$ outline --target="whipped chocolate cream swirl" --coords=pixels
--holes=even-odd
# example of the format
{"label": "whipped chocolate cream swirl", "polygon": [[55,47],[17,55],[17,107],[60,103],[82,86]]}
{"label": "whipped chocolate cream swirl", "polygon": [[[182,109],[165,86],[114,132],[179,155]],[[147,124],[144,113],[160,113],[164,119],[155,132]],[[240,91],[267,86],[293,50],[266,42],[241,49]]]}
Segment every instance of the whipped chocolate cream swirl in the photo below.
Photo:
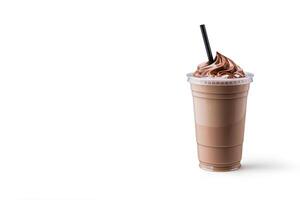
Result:
{"label": "whipped chocolate cream swirl", "polygon": [[245,74],[241,68],[230,59],[221,54],[217,52],[213,63],[212,64],[204,63],[198,65],[197,70],[192,74],[196,77],[214,77],[233,78],[240,78],[245,77]]}

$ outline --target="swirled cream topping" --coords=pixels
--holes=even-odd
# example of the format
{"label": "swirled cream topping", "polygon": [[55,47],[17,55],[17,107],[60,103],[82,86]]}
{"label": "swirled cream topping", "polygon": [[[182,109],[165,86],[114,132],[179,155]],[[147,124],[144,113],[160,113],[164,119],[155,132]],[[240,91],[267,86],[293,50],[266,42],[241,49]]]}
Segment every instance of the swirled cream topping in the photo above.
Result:
{"label": "swirled cream topping", "polygon": [[213,63],[212,64],[208,64],[208,62],[202,63],[198,65],[197,70],[192,74],[196,77],[214,77],[233,78],[238,78],[245,77],[245,73],[243,71],[241,67],[240,67],[230,59],[226,57],[218,52],[217,52]]}

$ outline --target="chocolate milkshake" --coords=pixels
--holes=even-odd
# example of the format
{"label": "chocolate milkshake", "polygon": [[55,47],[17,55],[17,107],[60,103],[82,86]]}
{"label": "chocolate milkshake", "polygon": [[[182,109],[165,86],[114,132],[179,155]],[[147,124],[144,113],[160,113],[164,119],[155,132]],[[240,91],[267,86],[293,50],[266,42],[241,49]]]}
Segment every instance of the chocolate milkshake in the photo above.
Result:
{"label": "chocolate milkshake", "polygon": [[237,169],[241,166],[240,162],[242,157],[242,149],[244,137],[244,129],[246,112],[247,98],[250,83],[252,82],[253,74],[244,72],[239,66],[230,59],[217,52],[215,59],[211,63],[207,62],[200,64],[195,72],[187,75],[191,85],[194,107],[197,146],[198,152],[198,157],[201,168],[214,171],[228,171]]}

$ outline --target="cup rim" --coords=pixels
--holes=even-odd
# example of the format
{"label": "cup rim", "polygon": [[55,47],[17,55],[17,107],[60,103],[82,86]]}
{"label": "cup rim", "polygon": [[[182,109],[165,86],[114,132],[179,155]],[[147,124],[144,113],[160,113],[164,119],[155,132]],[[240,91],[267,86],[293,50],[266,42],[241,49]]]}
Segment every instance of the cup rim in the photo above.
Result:
{"label": "cup rim", "polygon": [[252,82],[253,82],[254,73],[246,72],[245,71],[246,77],[238,78],[234,78],[230,79],[222,77],[197,77],[193,76],[193,73],[189,73],[187,74],[188,80],[186,80],[192,84],[203,85],[226,86],[231,85],[239,85],[248,84]]}

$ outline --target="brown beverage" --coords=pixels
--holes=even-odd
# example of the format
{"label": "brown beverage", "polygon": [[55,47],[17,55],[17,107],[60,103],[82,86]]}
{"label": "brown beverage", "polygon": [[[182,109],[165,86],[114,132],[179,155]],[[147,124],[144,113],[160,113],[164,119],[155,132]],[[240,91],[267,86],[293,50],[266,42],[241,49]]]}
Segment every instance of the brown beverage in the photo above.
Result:
{"label": "brown beverage", "polygon": [[[242,150],[244,135],[244,129],[246,112],[247,98],[250,82],[252,82],[253,75],[249,73],[245,73],[239,68],[230,70],[232,65],[238,66],[222,54],[217,53],[216,61],[212,65],[205,64],[199,65],[197,71],[193,74],[188,75],[193,97],[195,118],[196,136],[199,162],[201,168],[216,171],[228,171],[237,169],[241,166],[240,162],[242,157]],[[224,74],[224,69],[231,73]],[[225,62],[219,62],[221,57]]]}

